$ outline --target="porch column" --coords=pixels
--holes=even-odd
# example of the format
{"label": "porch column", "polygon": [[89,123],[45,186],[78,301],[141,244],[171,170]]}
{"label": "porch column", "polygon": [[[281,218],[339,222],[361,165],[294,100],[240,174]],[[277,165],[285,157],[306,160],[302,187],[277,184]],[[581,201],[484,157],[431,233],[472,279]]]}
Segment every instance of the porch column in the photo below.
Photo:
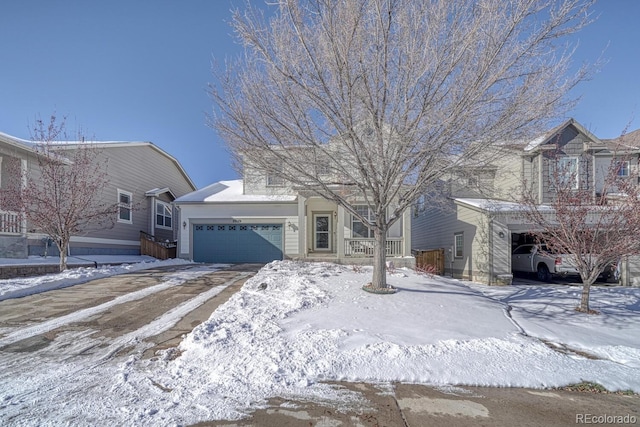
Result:
{"label": "porch column", "polygon": [[[26,190],[27,184],[28,163],[27,159],[21,159],[21,179],[20,186],[21,194]],[[20,229],[20,233],[23,237],[27,235],[27,222],[26,215],[23,210],[20,214],[21,220]]]}
{"label": "porch column", "polygon": [[403,256],[410,256],[412,247],[411,246],[411,231],[412,209],[408,208],[404,210],[402,218],[402,225],[403,247]]}
{"label": "porch column", "polygon": [[344,223],[345,213],[344,209],[341,205],[337,205],[337,217],[336,226],[337,230],[336,237],[336,254],[338,259],[344,258],[344,249],[345,245],[344,240]]}
{"label": "porch column", "polygon": [[306,198],[301,195],[298,195],[298,251],[299,257],[307,257],[306,232]]}

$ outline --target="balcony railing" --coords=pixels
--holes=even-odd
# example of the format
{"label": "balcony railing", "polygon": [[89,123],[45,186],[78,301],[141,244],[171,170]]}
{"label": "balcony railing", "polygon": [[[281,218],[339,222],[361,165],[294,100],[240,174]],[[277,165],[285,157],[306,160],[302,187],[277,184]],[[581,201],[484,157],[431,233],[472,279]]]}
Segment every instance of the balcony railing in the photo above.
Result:
{"label": "balcony railing", "polygon": [[[344,252],[345,256],[358,257],[372,257],[374,248],[375,240],[373,239],[359,238],[346,238],[345,243]],[[387,238],[386,243],[386,256],[395,257],[403,256],[403,238]]]}
{"label": "balcony railing", "polygon": [[0,233],[11,234],[19,234],[21,231],[21,223],[20,214],[16,212],[6,211],[0,211]]}

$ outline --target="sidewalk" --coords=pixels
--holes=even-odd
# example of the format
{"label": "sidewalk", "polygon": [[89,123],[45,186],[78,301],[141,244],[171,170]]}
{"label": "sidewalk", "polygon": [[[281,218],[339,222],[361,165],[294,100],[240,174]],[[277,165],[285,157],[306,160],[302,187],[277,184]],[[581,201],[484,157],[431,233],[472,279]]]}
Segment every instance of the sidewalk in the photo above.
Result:
{"label": "sidewalk", "polygon": [[269,409],[257,410],[250,418],[237,421],[202,422],[195,426],[258,426],[262,427],[299,426],[375,426],[402,427],[447,426],[459,427],[484,425],[489,426],[564,426],[586,424],[613,425],[632,425],[640,423],[640,397],[636,395],[607,394],[558,390],[540,390],[516,388],[464,387],[435,387],[396,383],[392,388],[364,383],[340,383],[337,385],[361,392],[369,402],[368,408],[365,403],[361,407],[341,410],[315,403],[282,399],[271,399]]}

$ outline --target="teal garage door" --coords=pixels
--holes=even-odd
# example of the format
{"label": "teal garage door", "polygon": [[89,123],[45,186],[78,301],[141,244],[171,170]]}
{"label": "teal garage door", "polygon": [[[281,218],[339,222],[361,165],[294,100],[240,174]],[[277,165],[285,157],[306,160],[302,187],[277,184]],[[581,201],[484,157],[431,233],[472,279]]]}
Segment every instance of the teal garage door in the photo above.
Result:
{"label": "teal garage door", "polygon": [[193,238],[193,256],[195,262],[220,263],[264,263],[283,259],[283,230],[281,224],[205,224],[201,225],[194,225]]}

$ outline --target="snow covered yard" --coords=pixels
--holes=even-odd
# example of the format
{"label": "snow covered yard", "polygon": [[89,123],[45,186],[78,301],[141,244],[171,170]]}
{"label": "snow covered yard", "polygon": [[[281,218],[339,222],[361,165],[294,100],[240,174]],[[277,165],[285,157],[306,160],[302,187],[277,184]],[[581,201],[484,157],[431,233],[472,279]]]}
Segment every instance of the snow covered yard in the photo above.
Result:
{"label": "snow covered yard", "polygon": [[[80,423],[154,425],[188,424],[210,419],[235,419],[264,404],[272,396],[307,398],[343,405],[364,405],[359,394],[330,386],[322,381],[339,380],[384,383],[397,381],[442,385],[476,385],[545,388],[587,381],[599,383],[611,390],[640,390],[640,289],[613,287],[594,288],[592,306],[603,314],[595,316],[574,312],[580,288],[563,286],[525,286],[491,287],[439,277],[427,277],[403,268],[389,274],[389,283],[400,290],[394,295],[373,295],[360,289],[370,279],[371,269],[365,267],[362,272],[335,264],[281,261],[268,264],[228,301],[185,338],[178,349],[165,351],[149,361],[133,356],[104,363],[83,364],[82,360],[43,362],[44,355],[26,358],[20,369],[0,378],[0,418],[29,425],[29,415],[50,424]],[[56,370],[69,379],[57,387],[26,393],[24,383]]]}

